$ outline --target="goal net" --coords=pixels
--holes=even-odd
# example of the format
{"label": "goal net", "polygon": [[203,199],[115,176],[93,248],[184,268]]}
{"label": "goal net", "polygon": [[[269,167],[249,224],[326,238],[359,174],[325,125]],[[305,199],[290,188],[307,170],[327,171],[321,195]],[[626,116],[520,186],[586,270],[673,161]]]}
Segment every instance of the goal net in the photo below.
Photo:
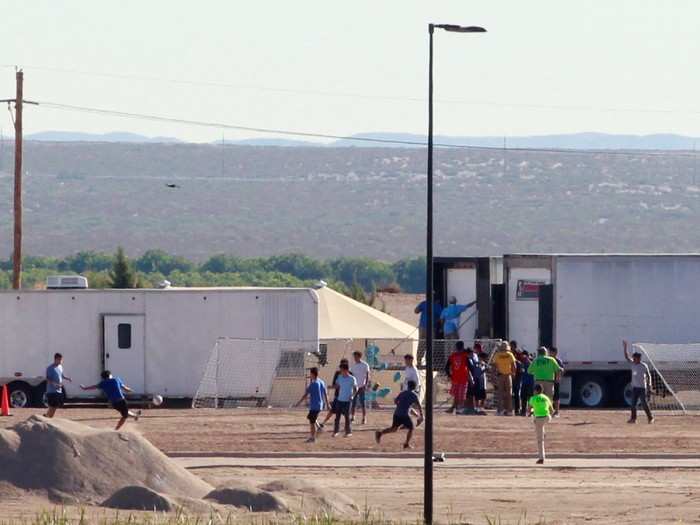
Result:
{"label": "goal net", "polygon": [[192,403],[193,408],[225,408],[241,406],[288,406],[302,395],[306,386],[307,359],[317,352],[318,347],[316,343],[295,341],[219,338],[211,352]]}
{"label": "goal net", "polygon": [[672,413],[681,414],[700,410],[700,343],[686,344],[667,344],[635,343],[632,348],[642,353],[644,362],[649,365],[652,378],[652,388],[650,400],[650,407],[654,410],[668,410]]}

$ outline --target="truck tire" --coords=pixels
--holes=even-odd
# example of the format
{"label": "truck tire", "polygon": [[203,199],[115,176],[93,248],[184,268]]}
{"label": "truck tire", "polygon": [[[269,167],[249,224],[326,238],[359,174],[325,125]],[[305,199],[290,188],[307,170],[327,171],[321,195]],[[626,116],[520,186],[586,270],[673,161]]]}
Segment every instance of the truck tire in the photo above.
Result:
{"label": "truck tire", "polygon": [[576,401],[578,405],[587,408],[599,408],[606,405],[609,394],[608,384],[602,376],[595,374],[578,376],[575,381],[576,387]]}
{"label": "truck tire", "polygon": [[9,397],[9,403],[12,408],[27,408],[31,406],[32,402],[32,388],[26,383],[19,381],[8,383]]}

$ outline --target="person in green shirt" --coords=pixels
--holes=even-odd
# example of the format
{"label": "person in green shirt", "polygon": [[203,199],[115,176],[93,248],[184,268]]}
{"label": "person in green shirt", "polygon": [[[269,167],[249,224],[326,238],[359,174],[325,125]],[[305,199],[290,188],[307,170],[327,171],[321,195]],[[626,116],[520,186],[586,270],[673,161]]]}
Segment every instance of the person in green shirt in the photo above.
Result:
{"label": "person in green shirt", "polygon": [[544,445],[545,429],[545,424],[551,421],[551,415],[553,411],[553,406],[550,398],[543,393],[543,389],[541,384],[536,384],[534,391],[536,393],[529,399],[528,404],[530,408],[530,413],[534,418],[535,431],[538,448],[538,457],[537,464],[543,464],[545,459],[545,449]]}
{"label": "person in green shirt", "polygon": [[544,394],[551,400],[553,398],[555,381],[559,379],[561,368],[555,359],[547,355],[547,350],[544,346],[537,349],[537,356],[532,362],[528,368],[528,373],[534,376],[536,385],[541,385]]}

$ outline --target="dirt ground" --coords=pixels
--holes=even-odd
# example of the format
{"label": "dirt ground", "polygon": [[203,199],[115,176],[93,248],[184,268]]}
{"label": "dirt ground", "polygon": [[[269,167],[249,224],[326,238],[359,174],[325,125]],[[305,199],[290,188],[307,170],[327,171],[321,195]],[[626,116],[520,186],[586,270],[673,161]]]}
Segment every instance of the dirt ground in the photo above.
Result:
{"label": "dirt ground", "polygon": [[[389,436],[381,446],[374,444],[373,430],[388,426],[391,420],[391,412],[386,410],[370,412],[367,425],[354,425],[352,438],[331,438],[332,420],[325,426],[329,430],[313,446],[303,442],[307,436],[306,412],[302,409],[287,410],[238,408],[214,410],[210,409],[169,409],[147,410],[139,423],[128,422],[165,453],[184,451],[215,452],[325,452],[340,451],[401,452],[399,435]],[[606,411],[564,410],[561,417],[553,420],[547,428],[547,450],[551,453],[700,453],[700,416],[676,416],[657,414],[656,423],[649,426],[643,417],[637,425],[627,425],[628,411]],[[456,416],[439,412],[435,421],[435,451],[496,454],[509,453],[535,453],[533,426],[530,419],[522,417]],[[72,408],[59,411],[57,415],[97,427],[107,427],[115,425],[117,413],[109,409]],[[0,427],[9,426],[41,410],[14,410],[14,417],[0,418]],[[416,451],[423,446],[423,431],[419,426],[416,435]]]}
{"label": "dirt ground", "polygon": [[[614,466],[591,469],[567,465],[564,459],[553,459],[544,469],[528,463],[536,448],[531,420],[519,417],[437,415],[435,425],[436,451],[448,452],[448,461],[435,466],[436,515],[442,522],[485,523],[485,516],[499,516],[507,523],[515,523],[526,514],[529,523],[545,517],[547,523],[700,523],[700,417],[658,415],[655,424],[626,425],[627,411],[598,411],[566,410],[547,427],[547,451],[554,458],[573,453],[594,454],[598,459],[639,454],[662,457],[672,454],[691,458],[683,467]],[[304,444],[307,428],[304,410],[240,409],[223,410],[148,410],[138,423],[129,423],[131,430],[139,432],[166,453],[189,452],[228,455],[239,453],[263,457],[268,453],[305,452],[319,455],[308,458],[308,465],[245,465],[194,467],[192,471],[216,486],[228,479],[246,479],[260,484],[273,479],[301,478],[346,492],[358,505],[384,517],[413,521],[420,518],[422,499],[422,472],[420,466],[377,466],[371,456],[401,452],[401,435],[387,436],[380,447],[373,442],[373,430],[388,425],[391,415],[388,411],[370,412],[368,425],[355,426],[352,438],[333,437],[326,431],[316,444]],[[73,409],[61,410],[58,415],[98,427],[112,427],[116,421],[116,412],[106,409]],[[41,506],[27,498],[13,498],[5,494],[0,499],[0,516],[30,515]],[[524,465],[488,468],[487,458],[525,453]],[[15,410],[13,417],[0,418],[0,427],[11,426],[39,410]],[[339,466],[329,460],[343,451],[358,459],[356,466]],[[465,463],[450,462],[449,452],[475,455]],[[423,443],[423,431],[419,426],[414,453],[419,452]]]}

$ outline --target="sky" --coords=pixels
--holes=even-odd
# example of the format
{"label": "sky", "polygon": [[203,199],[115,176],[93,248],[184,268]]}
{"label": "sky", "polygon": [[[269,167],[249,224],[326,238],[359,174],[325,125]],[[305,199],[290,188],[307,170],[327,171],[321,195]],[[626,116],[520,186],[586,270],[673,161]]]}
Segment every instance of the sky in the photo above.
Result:
{"label": "sky", "polygon": [[[0,38],[0,99],[14,97],[14,65],[25,71],[25,98],[30,100],[226,124],[343,135],[365,132],[426,133],[427,112],[428,22],[484,26],[487,34],[435,33],[436,134],[467,136],[517,136],[590,131],[639,134],[672,133],[700,136],[700,70],[695,64],[700,48],[696,22],[700,19],[700,1],[684,0],[670,2],[614,0],[591,2],[563,0],[437,0],[269,1],[142,1],[99,2],[79,0],[0,0],[3,16]],[[25,109],[25,131],[64,130],[100,133],[118,130],[202,142],[269,136],[254,133],[60,110],[47,105]],[[9,113],[3,112],[0,129],[8,136],[12,128]]]}

